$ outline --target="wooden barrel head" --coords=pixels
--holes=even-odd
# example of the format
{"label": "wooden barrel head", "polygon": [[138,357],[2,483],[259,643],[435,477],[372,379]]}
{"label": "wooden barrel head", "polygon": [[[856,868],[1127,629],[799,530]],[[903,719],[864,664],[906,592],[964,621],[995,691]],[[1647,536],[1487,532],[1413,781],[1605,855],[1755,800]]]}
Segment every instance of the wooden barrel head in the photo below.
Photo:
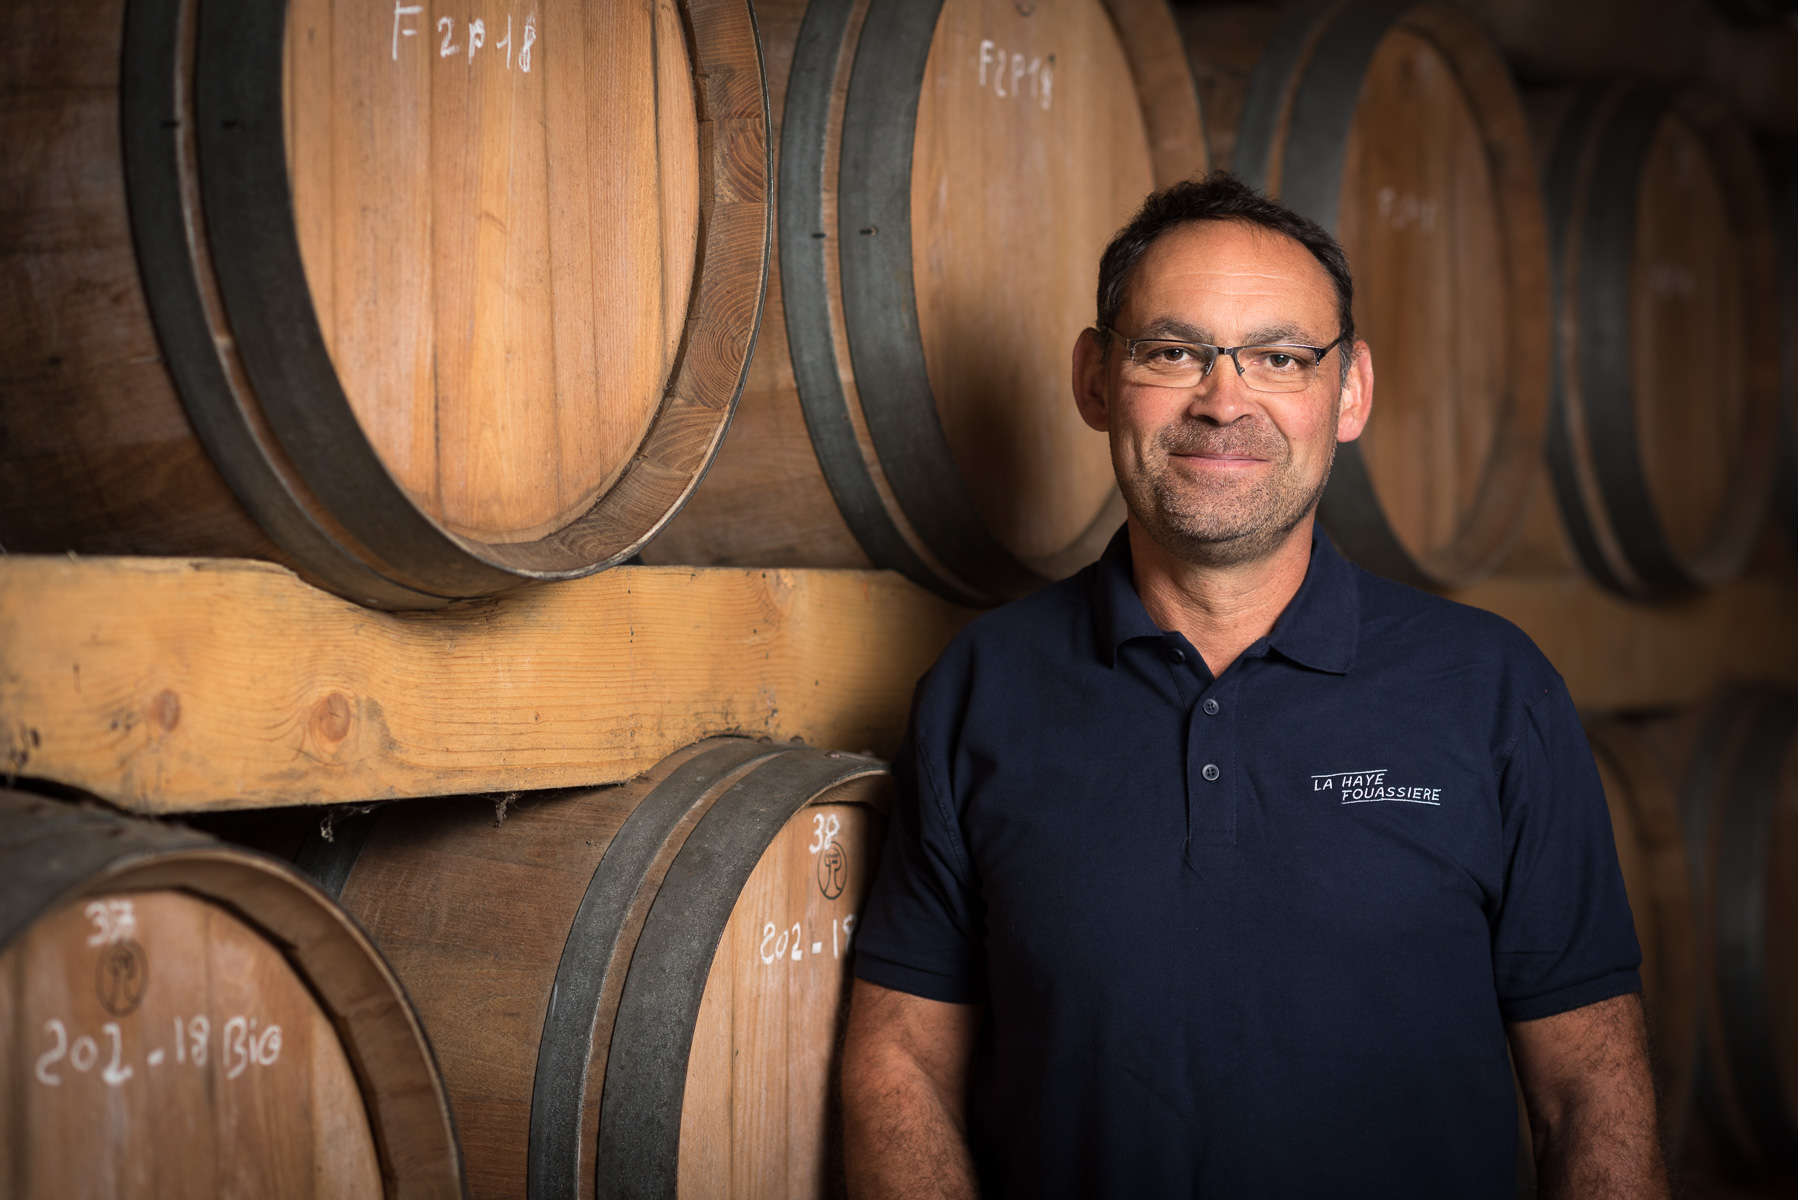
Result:
{"label": "wooden barrel head", "polygon": [[[1798,869],[1793,868],[1798,862],[1798,736],[1789,738],[1780,755],[1769,804],[1768,823],[1765,837],[1767,869],[1765,901],[1767,914],[1765,931],[1766,1001],[1771,1044],[1768,1049],[1790,1129],[1798,1129]],[[1798,1165],[1798,1161],[1788,1158],[1787,1167]]]}
{"label": "wooden barrel head", "polygon": [[847,989],[854,927],[871,881],[885,829],[883,779],[864,779],[843,787],[800,810],[776,837],[754,869],[729,918],[708,976],[693,1038],[681,1108],[679,1195],[696,1197],[827,1196],[831,1119],[828,1111]]}
{"label": "wooden barrel head", "polygon": [[1798,982],[1792,964],[1798,957],[1798,894],[1788,868],[1798,850],[1798,699],[1765,687],[1731,688],[1703,712],[1664,723],[1655,733],[1687,759],[1682,800],[1682,821],[1695,876],[1702,1044],[1695,1107],[1713,1149],[1730,1171],[1747,1176],[1798,1166]]}
{"label": "wooden barrel head", "polygon": [[1773,481],[1778,438],[1781,348],[1774,247],[1766,182],[1746,132],[1721,99],[1699,90],[1622,84],[1583,92],[1561,118],[1545,175],[1556,237],[1559,352],[1555,414],[1548,452],[1549,471],[1573,542],[1591,574],[1612,589],[1639,596],[1671,595],[1724,584],[1740,573],[1756,543]]}
{"label": "wooden barrel head", "polygon": [[[632,557],[697,487],[730,422],[758,326],[771,248],[766,83],[748,0],[564,1],[449,13],[419,3],[203,5],[196,0],[115,0],[94,10],[82,37],[35,36],[0,120],[62,130],[54,154],[16,156],[1,166],[11,226],[40,230],[0,256],[18,318],[13,339],[34,365],[8,379],[29,438],[0,437],[0,474],[26,481],[0,495],[0,540],[16,550],[272,556],[340,595],[381,608],[432,608],[539,580],[578,578]],[[63,30],[51,0],[28,0],[17,30]]]}
{"label": "wooden barrel head", "polygon": [[1644,471],[1670,548],[1681,558],[1698,557],[1721,534],[1717,522],[1724,519],[1748,415],[1749,368],[1756,356],[1778,361],[1779,343],[1757,336],[1744,311],[1746,294],[1740,243],[1732,227],[1728,181],[1716,168],[1701,132],[1676,112],[1657,127],[1640,172],[1630,312],[1636,420]]}
{"label": "wooden barrel head", "polygon": [[912,255],[918,322],[930,384],[949,447],[980,515],[1007,550],[1027,561],[1057,556],[1089,530],[1116,491],[1106,440],[1081,422],[1068,391],[1068,356],[1076,336],[1092,321],[1094,267],[1108,242],[1155,184],[1149,137],[1128,58],[1110,14],[1100,0],[945,0],[936,26],[920,92],[911,181]]}
{"label": "wooden barrel head", "polygon": [[346,396],[384,464],[418,507],[456,533],[495,544],[539,539],[583,514],[634,453],[661,401],[687,314],[698,237],[699,135],[687,41],[674,3],[584,5],[570,0],[490,9],[478,18],[417,5],[350,5],[294,0],[287,15],[285,117],[296,226],[313,304]]}
{"label": "wooden barrel head", "polygon": [[1355,275],[1357,332],[1371,346],[1376,377],[1372,417],[1360,440],[1343,446],[1320,512],[1326,527],[1348,553],[1375,570],[1420,584],[1464,587],[1494,567],[1522,524],[1539,463],[1547,412],[1551,342],[1547,233],[1524,110],[1497,46],[1470,20],[1439,4],[1398,5],[1361,0],[1343,5],[1294,5],[1275,31],[1245,97],[1236,164],[1245,178],[1337,233]]}
{"label": "wooden barrel head", "polygon": [[174,890],[105,893],[81,898],[35,924],[0,957],[0,1073],[9,1081],[0,1098],[9,1180],[22,1196],[50,1198],[100,1195],[267,1196],[289,1194],[302,1179],[310,1196],[352,1198],[382,1194],[382,1172],[358,1082],[332,1021],[274,942],[217,904]]}
{"label": "wooden barrel head", "polygon": [[1794,554],[1798,554],[1798,140],[1768,148],[1774,199],[1774,218],[1777,236],[1783,373],[1780,413],[1780,447],[1774,509]]}
{"label": "wooden barrel head", "polygon": [[1348,149],[1339,235],[1357,274],[1357,329],[1374,349],[1377,382],[1374,416],[1359,443],[1396,534],[1425,558],[1452,557],[1488,487],[1495,440],[1506,420],[1512,323],[1496,281],[1506,278],[1505,235],[1481,126],[1456,68],[1433,42],[1401,28],[1383,40],[1369,68]]}
{"label": "wooden barrel head", "polygon": [[440,1198],[466,1194],[456,1134],[429,1047],[402,987],[356,922],[288,866],[177,825],[125,818],[110,810],[0,790],[0,1069],[6,1072],[0,1113],[7,1177],[21,1195],[286,1195],[305,1179],[322,1195]]}

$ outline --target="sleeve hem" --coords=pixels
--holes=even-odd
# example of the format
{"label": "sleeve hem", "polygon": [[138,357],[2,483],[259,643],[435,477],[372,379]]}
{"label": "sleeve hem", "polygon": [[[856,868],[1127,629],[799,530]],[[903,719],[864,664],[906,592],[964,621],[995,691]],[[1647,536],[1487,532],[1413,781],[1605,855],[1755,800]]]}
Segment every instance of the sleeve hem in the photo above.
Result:
{"label": "sleeve hem", "polygon": [[901,964],[858,949],[853,972],[856,978],[893,990],[940,1002],[958,1004],[976,1004],[984,1001],[983,990],[969,980]]}
{"label": "sleeve hem", "polygon": [[1503,1021],[1510,1023],[1535,1020],[1556,1015],[1622,995],[1641,992],[1642,988],[1639,970],[1631,968],[1621,970],[1535,996],[1515,999],[1501,999],[1500,1005]]}

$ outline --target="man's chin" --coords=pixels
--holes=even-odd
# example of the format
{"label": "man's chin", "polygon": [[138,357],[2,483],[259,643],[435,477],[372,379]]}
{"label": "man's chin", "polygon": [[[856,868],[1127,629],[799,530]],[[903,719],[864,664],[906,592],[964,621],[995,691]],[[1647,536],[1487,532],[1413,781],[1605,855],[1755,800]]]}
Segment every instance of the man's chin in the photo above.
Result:
{"label": "man's chin", "polygon": [[1175,514],[1163,514],[1151,532],[1166,551],[1184,561],[1207,566],[1230,566],[1252,561],[1264,557],[1279,547],[1293,531],[1291,526],[1282,527],[1262,520],[1254,522],[1226,523]]}

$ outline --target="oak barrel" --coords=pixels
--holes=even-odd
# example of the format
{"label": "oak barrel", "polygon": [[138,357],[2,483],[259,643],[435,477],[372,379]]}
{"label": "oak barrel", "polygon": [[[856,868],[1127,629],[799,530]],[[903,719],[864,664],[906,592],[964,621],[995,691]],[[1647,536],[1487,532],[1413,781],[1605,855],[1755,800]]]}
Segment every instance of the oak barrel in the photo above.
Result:
{"label": "oak barrel", "polygon": [[1249,81],[1233,148],[1236,173],[1337,234],[1355,271],[1357,331],[1372,347],[1377,380],[1371,421],[1358,441],[1340,446],[1319,517],[1344,552],[1376,571],[1422,586],[1465,586],[1492,570],[1520,529],[1539,466],[1547,409],[1551,340],[1546,227],[1526,116],[1499,49],[1478,25],[1448,6],[1375,0],[1305,1],[1286,9]]}
{"label": "oak barrel", "polygon": [[1674,595],[1722,585],[1739,575],[1754,548],[1773,488],[1779,414],[1780,326],[1768,194],[1754,146],[1722,100],[1704,91],[1625,82],[1584,92],[1566,110],[1548,142],[1546,186],[1556,254],[1557,369],[1547,457],[1554,490],[1572,542],[1589,574],[1613,590],[1642,597]]}
{"label": "oak barrel", "polygon": [[0,1078],[0,1151],[6,1194],[43,1200],[92,1196],[269,1197],[458,1197],[464,1192],[455,1132],[427,1041],[398,981],[366,937],[338,907],[287,865],[190,830],[118,816],[102,809],[0,790]]}
{"label": "oak barrel", "polygon": [[854,927],[884,829],[888,776],[876,759],[729,737],[689,746],[626,786],[523,796],[497,816],[492,798],[447,799],[391,806],[310,843],[297,857],[370,931],[410,990],[436,1048],[460,1129],[473,1196],[823,1196],[830,1164],[827,1106]]}
{"label": "oak barrel", "polygon": [[8,550],[267,556],[348,598],[385,608],[426,608],[536,580],[578,577],[628,557],[668,519],[699,480],[730,419],[758,321],[771,239],[764,79],[748,0],[560,1],[452,13],[420,4],[198,4],[196,0],[100,0],[77,15],[51,0],[23,0],[0,14],[0,133],[8,149],[0,176],[0,541]]}
{"label": "oak barrel", "polygon": [[1774,509],[1793,553],[1798,555],[1798,141],[1787,141],[1771,153],[1775,221],[1778,250],[1782,359],[1779,450]]}
{"label": "oak barrel", "polygon": [[1206,168],[1197,96],[1164,0],[781,0],[757,6],[779,126],[779,271],[744,400],[704,487],[643,556],[653,563],[891,567],[961,603],[1005,601],[1092,561],[1123,518],[1105,441],[1078,418],[1069,387],[1071,346],[1092,319],[1099,253],[1150,190]]}
{"label": "oak barrel", "polygon": [[1668,1145],[1675,1150],[1684,1143],[1699,1057],[1698,952],[1692,873],[1681,819],[1680,774],[1662,746],[1635,722],[1614,717],[1592,723],[1586,730],[1604,787],[1620,863],[1643,956],[1641,971],[1654,1048],[1660,1100]]}
{"label": "oak barrel", "polygon": [[1798,696],[1766,689],[1742,689],[1726,695],[1705,713],[1693,744],[1683,789],[1682,818],[1692,856],[1699,923],[1702,1043],[1696,1094],[1698,1116],[1724,1163],[1745,1174],[1798,1168]]}

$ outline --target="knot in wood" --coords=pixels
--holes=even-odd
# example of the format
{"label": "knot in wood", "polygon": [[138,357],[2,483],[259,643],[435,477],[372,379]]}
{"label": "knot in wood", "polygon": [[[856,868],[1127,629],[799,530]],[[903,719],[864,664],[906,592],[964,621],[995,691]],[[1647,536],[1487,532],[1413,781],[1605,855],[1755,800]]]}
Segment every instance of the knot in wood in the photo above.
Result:
{"label": "knot in wood", "polygon": [[342,741],[349,733],[352,720],[352,705],[350,699],[338,692],[332,692],[318,701],[313,708],[312,719],[313,729],[322,740],[333,743]]}

